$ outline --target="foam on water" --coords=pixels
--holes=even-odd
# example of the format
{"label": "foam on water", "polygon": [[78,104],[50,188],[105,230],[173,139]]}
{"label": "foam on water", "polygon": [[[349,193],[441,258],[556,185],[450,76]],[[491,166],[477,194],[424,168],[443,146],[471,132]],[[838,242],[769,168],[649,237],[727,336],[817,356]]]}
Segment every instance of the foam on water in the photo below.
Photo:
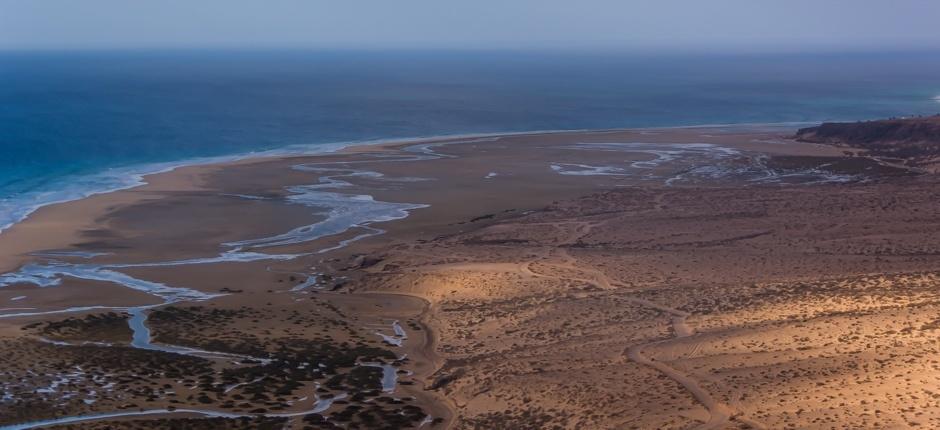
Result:
{"label": "foam on water", "polygon": [[612,166],[594,166],[582,164],[570,163],[552,163],[550,166],[552,170],[562,175],[577,176],[622,176],[626,174],[624,169]]}
{"label": "foam on water", "polygon": [[[242,250],[248,247],[263,247],[301,243],[340,234],[358,227],[366,232],[339,241],[336,245],[317,250],[321,253],[344,247],[358,240],[385,232],[368,224],[405,218],[410,211],[427,205],[376,201],[370,195],[346,194],[322,190],[353,186],[350,182],[340,179],[346,177],[384,178],[381,173],[348,169],[335,169],[298,164],[296,170],[319,173],[334,173],[319,177],[317,184],[287,188],[293,193],[285,199],[289,203],[324,209],[328,213],[322,221],[274,236],[222,244],[231,248],[216,256],[166,261],[102,265],[74,264],[53,260],[41,263],[28,263],[15,272],[0,274],[0,287],[23,283],[46,287],[60,285],[64,277],[114,283],[159,297],[164,304],[182,301],[203,301],[219,296],[185,288],[171,287],[161,283],[137,279],[115,269],[226,263],[239,263],[268,260],[281,261],[290,260],[307,254],[271,254]],[[41,312],[26,312],[0,315],[0,317],[24,316],[74,312],[98,309],[115,309],[108,306],[84,306]],[[102,254],[86,251],[52,251],[38,254],[47,257],[72,257],[91,258]],[[132,312],[131,328],[139,320],[135,332],[143,336],[147,330],[142,324],[144,314]],[[141,345],[146,345],[142,338],[136,340]],[[309,278],[304,287],[311,283]],[[145,337],[149,340],[149,331]]]}
{"label": "foam on water", "polygon": [[[16,284],[32,284],[42,288],[60,285],[65,277],[112,283],[159,297],[166,304],[182,301],[202,301],[225,295],[206,293],[188,288],[172,287],[161,283],[138,279],[113,269],[144,267],[156,267],[235,262],[247,262],[265,260],[288,260],[300,256],[296,254],[268,254],[231,250],[212,257],[159,262],[103,265],[87,264],[74,264],[53,260],[42,263],[28,263],[15,272],[0,274],[0,288]],[[98,305],[74,307],[54,310],[0,314],[0,318],[33,316],[109,309],[132,310],[137,308]]]}
{"label": "foam on water", "polygon": [[46,187],[17,195],[11,198],[0,199],[0,234],[14,224],[23,220],[39,208],[49,205],[82,199],[95,195],[137,187],[146,184],[145,176],[149,175],[168,172],[181,167],[195,165],[230,162],[248,158],[299,155],[310,155],[331,152],[356,144],[362,144],[368,142],[339,142],[339,143],[308,145],[295,145],[276,150],[262,151],[215,157],[201,157],[172,162],[153,163],[108,169],[98,173],[65,177],[53,182]]}
{"label": "foam on water", "polygon": [[767,166],[767,156],[753,156],[747,158],[746,163],[721,163],[697,165],[686,169],[666,179],[664,183],[669,186],[688,181],[733,179],[759,184],[776,184],[780,183],[809,184],[842,183],[863,181],[867,178],[863,175],[842,174],[824,171],[817,168],[809,168],[786,171],[778,171]]}
{"label": "foam on water", "polygon": [[209,257],[146,263],[112,264],[103,267],[117,268],[156,267],[205,264],[228,263],[237,263],[269,260],[284,261],[297,258],[307,254],[269,254],[254,252],[244,252],[237,248],[232,250],[226,251],[215,257]]}
{"label": "foam on water", "polygon": [[[405,142],[418,139],[417,137],[405,138],[364,140],[304,145],[292,145],[277,149],[211,157],[200,157],[171,162],[141,164],[107,169],[97,173],[64,177],[54,181],[45,187],[6,198],[0,198],[0,234],[13,225],[25,219],[32,213],[45,206],[77,200],[96,195],[137,187],[147,183],[145,177],[149,175],[167,172],[186,166],[230,162],[251,158],[312,155],[335,152],[352,145],[374,145]],[[431,148],[454,143],[467,143],[497,140],[497,136],[487,137],[483,135],[475,139],[457,142],[431,143],[422,143],[404,147],[405,151],[421,155],[406,157],[388,161],[414,161],[437,158],[448,158],[453,156],[434,152]],[[256,196],[238,195],[238,197],[253,199],[264,199]],[[469,138],[475,135],[463,135]]]}
{"label": "foam on water", "polygon": [[[256,248],[288,245],[312,241],[329,236],[339,235],[355,227],[367,228],[372,223],[391,221],[407,217],[411,210],[427,207],[423,204],[401,203],[378,201],[369,195],[340,193],[323,190],[349,187],[354,184],[338,178],[347,177],[359,177],[382,178],[381,173],[344,169],[332,169],[310,165],[293,166],[297,170],[311,172],[339,172],[335,174],[320,177],[317,184],[287,187],[291,194],[285,199],[290,203],[325,210],[325,219],[312,224],[295,228],[282,234],[266,237],[225,243],[225,245],[237,248]],[[357,236],[361,238],[381,233],[374,230],[371,234]]]}
{"label": "foam on water", "polygon": [[[237,153],[281,143],[299,143],[365,139],[371,136],[429,136],[462,133],[507,131],[527,133],[539,130],[671,126],[715,123],[778,122],[797,124],[806,121],[847,120],[936,113],[938,56],[906,53],[851,56],[801,55],[712,57],[699,55],[633,58],[514,52],[511,58],[491,53],[443,55],[439,52],[387,56],[370,53],[337,52],[330,55],[268,52],[196,55],[164,52],[150,54],[138,53],[38,54],[43,61],[30,60],[33,54],[9,53],[0,56],[4,77],[0,99],[6,108],[0,114],[5,144],[0,154],[18,173],[8,177],[0,174],[0,186],[27,178],[55,182],[0,203],[0,230],[40,206],[134,184],[120,168],[89,176],[53,179],[69,167],[118,166],[146,161],[146,156]],[[114,96],[122,96],[121,121],[114,121]],[[853,78],[845,79],[845,64],[852,64]],[[579,79],[572,79],[571,64],[577,62]],[[114,93],[115,76],[122,77],[119,94]],[[373,91],[361,91],[359,82],[369,82]],[[793,82],[800,82],[805,91],[793,91]],[[338,70],[355,71],[356,80]],[[512,88],[512,103],[507,103],[507,88]],[[454,85],[439,85],[443,76]],[[493,63],[501,65],[498,73],[492,73]],[[134,167],[131,175],[148,170]],[[78,58],[85,67],[72,67]],[[30,170],[14,164],[35,165]]]}
{"label": "foam on water", "polygon": [[[748,155],[736,149],[708,143],[653,143],[632,142],[628,143],[582,143],[563,147],[572,150],[647,154],[656,157],[650,160],[632,161],[628,159],[623,161],[627,167],[609,166],[597,166],[568,163],[551,163],[551,167],[555,172],[565,175],[596,176],[629,176],[636,179],[660,181],[667,186],[693,181],[734,179],[754,183],[792,183],[809,184],[853,182],[866,179],[861,175],[839,174],[825,171],[818,168],[809,168],[786,171],[776,170],[767,166],[767,157],[762,155]],[[675,172],[663,174],[648,171],[674,162]]]}
{"label": "foam on water", "polygon": [[88,280],[114,283],[159,297],[166,301],[205,300],[219,296],[218,294],[209,294],[186,288],[171,287],[164,284],[135,278],[123,273],[108,269],[107,266],[103,266],[83,264],[69,264],[58,262],[53,262],[46,264],[29,263],[23,266],[19,271],[0,275],[0,288],[18,283],[28,283],[43,287],[48,287],[59,285],[63,277],[71,277]]}
{"label": "foam on water", "polygon": [[582,143],[564,147],[568,149],[648,154],[657,157],[652,160],[633,161],[630,167],[639,168],[655,168],[665,163],[685,157],[725,158],[740,155],[740,151],[735,149],[708,143],[661,143],[627,142],[625,143]]}
{"label": "foam on water", "polygon": [[[734,149],[706,143],[662,143],[627,142],[623,143],[580,143],[561,147],[570,150],[612,152],[628,154],[637,154],[652,155],[654,159],[644,160],[623,160],[628,163],[626,167],[589,165],[585,164],[555,162],[550,164],[551,169],[560,175],[583,176],[638,176],[638,171],[653,169],[672,161],[681,160],[687,164],[696,163],[711,163],[717,160],[739,156],[740,152]],[[649,173],[645,173],[641,176],[652,177]]]}

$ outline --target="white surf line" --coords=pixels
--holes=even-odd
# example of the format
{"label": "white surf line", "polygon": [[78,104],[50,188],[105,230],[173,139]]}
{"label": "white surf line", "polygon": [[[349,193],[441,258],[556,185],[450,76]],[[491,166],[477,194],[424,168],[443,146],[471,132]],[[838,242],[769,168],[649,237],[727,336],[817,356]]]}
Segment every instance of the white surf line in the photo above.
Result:
{"label": "white surf line", "polygon": [[[385,231],[368,226],[372,223],[388,221],[407,217],[410,211],[427,205],[375,201],[371,196],[319,191],[325,188],[339,188],[353,185],[338,178],[351,176],[382,177],[381,173],[338,168],[339,174],[321,176],[318,184],[287,188],[296,194],[287,197],[287,202],[328,209],[327,218],[320,222],[295,229],[283,234],[270,237],[223,244],[234,248],[212,257],[159,262],[101,265],[72,264],[57,262],[46,264],[31,263],[21,267],[19,271],[0,275],[0,288],[17,283],[30,283],[43,287],[59,285],[63,276],[114,283],[162,297],[175,296],[173,300],[206,300],[216,296],[187,289],[176,289],[157,283],[140,280],[110,269],[142,267],[155,267],[269,260],[290,260],[306,254],[271,254],[243,251],[243,247],[262,247],[301,243],[345,232],[354,227],[365,229],[370,231],[342,241],[336,246],[318,251],[321,253],[331,251],[367,237],[383,233]],[[99,254],[82,251],[53,252],[60,256],[95,256]],[[301,165],[294,168],[310,171],[337,171],[308,165]],[[59,313],[74,311],[89,310],[93,307],[78,307],[55,311]],[[428,144],[419,145],[419,152],[430,152]]]}
{"label": "white surf line", "polygon": [[[488,141],[494,141],[506,136],[585,131],[590,130],[534,130],[525,132],[513,132],[441,135],[437,136],[416,136],[405,138],[360,140],[300,145],[290,145],[283,148],[210,157],[200,157],[170,162],[149,163],[120,168],[110,168],[94,174],[63,178],[60,189],[50,191],[40,190],[24,194],[25,199],[10,200],[9,202],[0,201],[0,234],[15,224],[27,219],[31,214],[40,208],[49,205],[79,200],[95,195],[130,189],[149,184],[146,180],[148,176],[172,171],[182,167],[197,165],[204,165],[270,157],[305,156],[336,154],[341,150],[353,146],[365,146],[387,144],[404,144],[429,140],[454,139],[446,142],[415,143],[416,151],[409,151],[410,147],[403,148],[406,151],[419,153],[411,159],[418,161],[428,158],[423,157],[449,158],[453,156],[435,153],[428,148],[442,145]],[[22,205],[21,200],[32,201],[32,204]],[[370,161],[356,161],[351,163],[368,162]]]}
{"label": "white surf line", "polygon": [[[0,234],[13,225],[26,219],[39,208],[53,204],[78,200],[96,195],[134,188],[147,184],[146,176],[168,172],[184,166],[203,165],[269,157],[304,156],[335,154],[346,147],[388,144],[404,144],[417,141],[448,139],[454,140],[442,142],[418,143],[402,149],[406,151],[443,158],[449,158],[454,156],[432,152],[431,147],[454,144],[493,141],[506,137],[582,132],[594,134],[615,133],[631,130],[640,130],[651,133],[656,130],[728,127],[754,129],[758,126],[793,128],[799,126],[816,125],[821,121],[811,122],[712,124],[706,124],[638,129],[603,129],[599,130],[577,129],[537,130],[431,136],[417,136],[405,138],[365,140],[302,145],[292,145],[278,149],[212,157],[202,157],[172,162],[143,164],[124,168],[113,168],[91,175],[67,178],[71,182],[63,189],[52,192],[38,191],[23,196],[39,202],[25,207],[13,203],[5,206],[0,201],[0,215],[8,215],[0,218]],[[354,161],[350,162],[333,162],[337,164],[350,164],[370,161]]]}
{"label": "white surf line", "polygon": [[[292,156],[306,156],[333,153],[353,145],[372,145],[397,142],[397,140],[352,141],[302,145],[292,145],[278,149],[255,151],[219,156],[199,157],[169,162],[148,163],[118,168],[108,168],[97,173],[60,178],[55,185],[61,186],[54,190],[38,190],[24,194],[20,198],[0,202],[0,234],[13,225],[26,219],[38,209],[49,205],[79,200],[92,196],[130,189],[149,184],[146,180],[148,176],[172,171],[185,166],[216,164],[256,158]],[[26,205],[20,204],[24,200],[34,202]]]}
{"label": "white surf line", "polygon": [[126,411],[84,415],[79,415],[47,420],[36,421],[25,423],[0,426],[0,430],[24,430],[57,425],[104,420],[115,418],[142,416],[182,414],[202,415],[207,418],[225,418],[229,419],[244,418],[257,418],[261,417],[274,418],[288,418],[313,414],[320,414],[330,408],[335,401],[344,399],[348,396],[344,392],[331,398],[317,400],[312,409],[297,412],[252,414],[240,414],[204,409],[156,409],[132,411]]}
{"label": "white surf line", "polygon": [[[19,271],[0,275],[0,287],[21,283],[31,283],[41,287],[58,286],[66,276],[89,280],[114,283],[163,298],[164,304],[132,307],[118,307],[96,306],[74,307],[61,310],[0,315],[0,318],[17,316],[40,315],[109,308],[125,310],[131,314],[128,323],[132,331],[131,347],[179,354],[237,358],[264,361],[261,359],[175,346],[153,344],[150,330],[146,325],[147,309],[180,301],[197,301],[208,300],[225,294],[209,294],[185,288],[173,288],[160,283],[142,280],[111,269],[141,267],[155,267],[296,258],[300,255],[276,255],[241,251],[246,246],[272,246],[297,243],[344,232],[354,227],[365,228],[371,232],[340,242],[340,247],[360,238],[383,233],[381,229],[371,228],[368,224],[408,217],[408,211],[427,206],[415,204],[380,202],[367,195],[356,195],[320,191],[321,188],[334,188],[353,185],[337,177],[350,176],[383,177],[379,172],[346,171],[336,175],[321,177],[318,184],[287,188],[296,194],[287,198],[289,202],[330,209],[327,219],[318,223],[269,238],[223,244],[235,248],[215,257],[159,262],[103,265],[73,264],[54,261],[44,264],[31,263],[21,267]],[[35,423],[13,428],[30,428],[38,426],[84,421],[88,417],[69,417],[64,419]],[[398,378],[393,366],[383,370],[383,387],[394,386]],[[387,338],[399,344],[404,340],[404,332],[396,322],[392,326],[397,336]],[[188,412],[219,417],[218,412],[189,409],[172,413]],[[297,416],[315,412],[304,411],[290,414],[268,414],[264,416]],[[327,407],[340,397],[317,401]],[[129,416],[122,413],[104,415],[104,417]],[[159,414],[165,410],[154,410]],[[302,233],[300,238],[292,237]]]}

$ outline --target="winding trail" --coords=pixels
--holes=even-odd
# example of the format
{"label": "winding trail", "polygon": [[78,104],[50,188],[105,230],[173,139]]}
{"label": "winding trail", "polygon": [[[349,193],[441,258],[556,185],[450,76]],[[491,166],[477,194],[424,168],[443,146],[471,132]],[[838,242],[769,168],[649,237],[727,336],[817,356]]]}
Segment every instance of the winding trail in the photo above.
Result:
{"label": "winding trail", "polygon": [[[147,263],[92,265],[91,263],[68,263],[48,257],[75,256],[89,258],[99,254],[58,253],[46,257],[50,259],[43,263],[28,263],[9,273],[0,273],[0,287],[21,283],[33,284],[39,287],[52,287],[61,284],[63,277],[111,283],[159,297],[164,302],[156,305],[71,307],[63,310],[0,313],[0,319],[109,309],[129,312],[128,324],[132,332],[131,348],[200,357],[208,359],[249,360],[262,366],[272,360],[222,352],[155,343],[147,322],[149,311],[157,307],[180,302],[204,302],[226,294],[211,294],[189,288],[177,288],[157,282],[137,279],[118,270],[137,267],[170,267],[183,265],[291,260],[309,254],[269,254],[249,250],[311,242],[327,237],[339,237],[355,229],[365,232],[338,241],[335,245],[317,250],[316,255],[346,247],[353,242],[386,232],[370,225],[405,218],[412,210],[428,207],[424,204],[386,202],[375,200],[372,195],[337,192],[353,184],[341,178],[368,177],[369,178],[383,178],[385,175],[367,170],[350,169],[346,167],[319,167],[335,163],[314,163],[293,166],[294,170],[321,174],[313,184],[287,187],[286,203],[316,208],[322,216],[317,222],[268,237],[253,238],[220,244],[228,249],[213,257]],[[1,426],[0,430],[18,430],[77,422],[100,421],[118,417],[187,414],[222,418],[257,417],[257,416],[284,418],[325,412],[334,401],[346,397],[345,393],[330,399],[318,399],[312,409],[290,413],[235,414],[205,408],[118,411],[98,414],[74,415],[61,418]],[[408,147],[404,159],[417,160],[449,157],[435,152],[431,148],[438,145],[433,143]],[[392,393],[396,387],[398,366],[377,363],[364,365],[383,368],[382,391]],[[395,336],[382,335],[384,341],[400,347],[408,335],[396,320],[392,327]],[[298,292],[315,285],[316,277],[309,274],[304,282],[295,286],[290,291]],[[396,160],[364,160],[364,162],[396,161]],[[253,200],[258,198],[253,196],[235,196]]]}
{"label": "winding trail", "polygon": [[[357,240],[384,233],[370,224],[407,217],[410,211],[426,206],[417,204],[400,204],[374,201],[368,196],[326,191],[353,185],[338,178],[362,176],[376,177],[374,173],[348,169],[321,167],[331,163],[312,163],[294,167],[298,170],[333,174],[321,176],[315,184],[290,188],[292,203],[321,207],[327,202],[332,204],[326,220],[270,237],[249,239],[225,244],[237,250],[211,258],[148,264],[154,266],[248,261],[297,257],[239,252],[242,248],[259,248],[308,242],[327,236],[335,236],[354,228],[363,229],[367,232],[339,242],[336,247],[321,249],[319,253],[335,250]],[[655,369],[684,387],[705,407],[710,417],[699,429],[715,429],[724,427],[733,419],[756,428],[765,428],[760,423],[740,415],[729,405],[717,399],[692,376],[643,353],[647,348],[664,345],[675,340],[695,336],[695,331],[687,322],[689,313],[637,297],[626,296],[625,300],[670,316],[674,337],[629,347],[623,352],[627,358],[639,364]],[[580,265],[564,246],[576,244],[604,221],[569,221],[550,224],[567,233],[558,246],[547,246],[534,259],[519,264],[518,269],[523,275],[589,284],[606,291],[622,289],[624,285],[614,282],[602,271]],[[0,426],[0,430],[19,430],[59,424],[105,420],[122,417],[173,414],[186,414],[226,418],[249,417],[292,417],[323,412],[346,394],[330,399],[318,399],[312,410],[275,414],[237,414],[201,409],[160,409],[116,412],[93,415],[75,416],[37,422]],[[151,293],[155,291],[179,295],[181,289],[131,278],[123,273],[101,269],[144,266],[139,264],[96,267],[81,265],[37,267],[38,275],[27,273],[34,284],[49,286],[55,279],[67,276],[106,282],[113,282]],[[150,330],[145,324],[147,316],[145,307],[127,309],[133,315],[129,323],[134,330],[133,347],[174,353],[224,358],[252,358],[152,343]],[[412,145],[403,150],[414,156],[390,160],[370,160],[366,162],[424,160],[451,156],[434,152],[432,148],[446,143]],[[434,348],[434,335],[426,323],[431,307],[429,303],[420,318],[428,338],[422,348],[432,360],[432,371],[422,377],[426,379],[439,367]],[[532,268],[537,264],[582,273],[585,277],[564,276],[540,273]],[[381,367],[387,377],[383,389],[387,392],[393,391],[397,376],[390,365],[383,366],[377,363],[366,363],[362,365]],[[46,314],[91,310],[99,307],[87,307],[40,313]],[[207,300],[213,297],[204,294],[199,296],[180,296],[181,300]],[[11,274],[7,282],[24,282],[23,275]],[[41,314],[34,312],[0,315],[0,318]],[[399,325],[391,339],[406,339]],[[456,417],[456,410],[449,401],[442,404]],[[293,290],[301,290],[313,285],[309,279]],[[388,211],[377,217],[374,212],[379,209]],[[454,423],[451,418],[447,423],[448,427]]]}
{"label": "winding trail", "polygon": [[[644,350],[652,346],[665,345],[675,340],[695,336],[695,331],[687,322],[690,313],[637,297],[626,296],[621,298],[637,305],[655,310],[670,316],[674,337],[629,347],[624,351],[624,355],[630,360],[658,371],[684,387],[700,403],[705,407],[709,414],[709,420],[698,426],[698,430],[708,430],[725,428],[732,419],[756,429],[767,429],[765,425],[741,414],[730,405],[716,398],[698,381],[689,374],[675,368],[666,363],[644,354]],[[590,221],[566,222],[554,224],[560,229],[572,224],[576,226],[558,246],[550,248],[542,255],[519,265],[520,272],[530,276],[568,281],[585,282],[603,290],[611,290],[626,287],[620,283],[612,282],[608,276],[600,270],[588,268],[578,265],[576,259],[569,254],[564,246],[575,244],[595,227],[600,226],[604,222]],[[587,274],[587,278],[551,275],[537,272],[532,267],[535,263],[576,271]],[[560,258],[563,263],[548,263],[543,260],[552,257]]]}
{"label": "winding trail", "polygon": [[[429,416],[432,420],[436,417],[444,419],[442,423],[436,424],[435,429],[442,430],[451,430],[456,427],[456,418],[458,414],[458,408],[453,399],[430,387],[433,383],[433,376],[443,368],[447,360],[438,354],[436,346],[439,342],[439,337],[431,321],[436,311],[435,304],[423,296],[409,292],[401,291],[385,291],[363,290],[360,294],[399,296],[419,300],[422,304],[421,310],[415,322],[421,329],[413,333],[413,343],[409,343],[411,350],[408,355],[414,362],[412,377],[423,388],[419,393],[433,398],[437,401],[432,404]],[[422,428],[430,422],[427,418],[423,424],[419,424],[418,428]]]}

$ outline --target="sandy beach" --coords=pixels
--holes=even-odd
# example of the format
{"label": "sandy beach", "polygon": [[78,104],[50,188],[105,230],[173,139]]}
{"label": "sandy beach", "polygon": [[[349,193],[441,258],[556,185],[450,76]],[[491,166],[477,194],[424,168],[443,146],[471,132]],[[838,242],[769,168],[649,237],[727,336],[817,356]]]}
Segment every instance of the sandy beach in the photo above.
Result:
{"label": "sandy beach", "polygon": [[0,429],[34,428],[34,423],[62,428],[275,428],[592,428],[930,428],[940,426],[936,365],[938,226],[937,178],[840,147],[791,140],[795,128],[786,126],[718,126],[662,129],[586,131],[434,138],[356,147],[314,156],[253,158],[219,164],[188,166],[146,177],[146,185],[41,208],[0,235],[0,351]]}

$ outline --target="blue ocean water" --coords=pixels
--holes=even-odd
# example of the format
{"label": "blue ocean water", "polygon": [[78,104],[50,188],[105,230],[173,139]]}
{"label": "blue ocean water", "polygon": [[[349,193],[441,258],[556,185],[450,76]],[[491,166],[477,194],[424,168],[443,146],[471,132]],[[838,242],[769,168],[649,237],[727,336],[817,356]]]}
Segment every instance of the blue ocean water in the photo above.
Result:
{"label": "blue ocean water", "polygon": [[286,51],[256,52],[161,51],[157,52],[0,52],[0,229],[18,220],[39,205],[136,184],[141,174],[200,159],[269,150],[300,145],[315,151],[328,143],[437,135],[513,131],[850,120],[939,113],[940,102],[940,53],[769,55],[644,55],[617,53],[525,52],[332,52]]}

